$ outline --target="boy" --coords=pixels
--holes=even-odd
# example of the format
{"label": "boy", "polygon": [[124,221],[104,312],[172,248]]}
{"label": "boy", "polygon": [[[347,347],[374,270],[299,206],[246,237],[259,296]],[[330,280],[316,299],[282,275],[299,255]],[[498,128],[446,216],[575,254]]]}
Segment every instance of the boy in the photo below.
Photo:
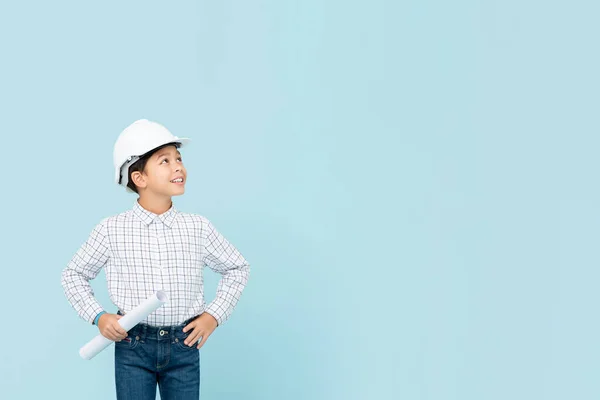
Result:
{"label": "boy", "polygon": [[[237,249],[226,240],[204,216],[179,212],[173,205],[171,198],[184,193],[187,173],[178,149],[188,143],[189,139],[175,137],[163,125],[143,119],[136,121],[122,132],[114,145],[115,181],[139,196],[131,210],[102,220],[62,272],[62,283],[67,299],[81,318],[96,325],[103,336],[115,342],[115,381],[118,400],[155,400],[157,383],[162,399],[199,399],[199,350],[217,327],[229,318],[248,280],[249,265]],[[117,320],[158,290],[165,290],[170,300],[127,333],[122,329]],[[118,309],[116,314],[106,313],[94,297],[89,281],[95,278],[102,268],[105,268],[110,299]],[[207,305],[204,300],[202,271],[205,265],[222,275],[214,301]]]}

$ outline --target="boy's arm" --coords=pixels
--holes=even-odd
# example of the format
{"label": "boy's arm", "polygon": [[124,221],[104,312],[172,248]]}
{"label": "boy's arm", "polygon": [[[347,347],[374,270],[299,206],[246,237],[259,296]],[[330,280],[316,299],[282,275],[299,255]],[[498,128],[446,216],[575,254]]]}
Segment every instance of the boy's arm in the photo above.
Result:
{"label": "boy's arm", "polygon": [[249,264],[236,248],[227,241],[215,228],[209,220],[205,219],[205,224],[203,228],[207,230],[203,233],[204,249],[202,263],[214,271],[220,273],[222,277],[218,285],[215,299],[208,305],[205,311],[214,317],[219,325],[226,321],[230,316],[237,303],[248,280],[250,269]]}
{"label": "boy's arm", "polygon": [[76,253],[66,267],[62,272],[61,283],[68,301],[77,312],[81,318],[92,324],[95,322],[97,316],[103,311],[102,307],[94,297],[94,293],[89,281],[94,279],[107,262],[109,255],[109,248],[105,225],[101,222],[95,227],[86,241]]}

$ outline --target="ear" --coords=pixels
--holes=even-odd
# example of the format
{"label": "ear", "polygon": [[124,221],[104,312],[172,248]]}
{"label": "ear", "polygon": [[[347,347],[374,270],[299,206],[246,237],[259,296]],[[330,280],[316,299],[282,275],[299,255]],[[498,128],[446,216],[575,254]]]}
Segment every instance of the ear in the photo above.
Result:
{"label": "ear", "polygon": [[147,184],[146,180],[143,174],[139,171],[136,171],[131,174],[131,179],[134,184],[139,188],[145,188]]}

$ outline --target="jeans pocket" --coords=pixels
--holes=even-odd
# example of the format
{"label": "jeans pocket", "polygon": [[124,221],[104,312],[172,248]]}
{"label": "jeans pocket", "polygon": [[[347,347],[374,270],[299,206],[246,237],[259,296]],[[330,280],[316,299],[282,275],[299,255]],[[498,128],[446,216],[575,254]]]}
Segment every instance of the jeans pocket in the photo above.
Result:
{"label": "jeans pocket", "polygon": [[134,335],[132,334],[128,334],[128,336],[120,341],[116,342],[115,341],[115,346],[126,349],[134,349],[138,344],[140,340],[139,341],[139,336]]}
{"label": "jeans pocket", "polygon": [[187,351],[196,349],[197,343],[190,347],[184,343],[186,339],[187,339],[189,335],[187,334],[183,334],[185,335],[180,335],[176,336],[175,340],[175,346],[183,350],[187,350]]}

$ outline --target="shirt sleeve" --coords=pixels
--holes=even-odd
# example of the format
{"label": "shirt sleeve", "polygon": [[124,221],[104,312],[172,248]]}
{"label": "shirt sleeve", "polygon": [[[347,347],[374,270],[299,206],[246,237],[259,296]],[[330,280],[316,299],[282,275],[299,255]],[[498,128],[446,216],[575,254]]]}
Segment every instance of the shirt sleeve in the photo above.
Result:
{"label": "shirt sleeve", "polygon": [[95,278],[108,261],[109,255],[109,248],[106,227],[103,219],[93,230],[86,241],[75,254],[66,267],[62,272],[62,276],[61,283],[68,301],[81,318],[92,324],[99,313],[104,311],[102,307],[94,297],[94,293],[89,281]]}
{"label": "shirt sleeve", "polygon": [[208,305],[205,311],[214,317],[220,325],[228,319],[232,313],[237,303],[248,280],[250,269],[249,264],[236,248],[231,244],[218,232],[210,221],[204,218],[203,235],[202,234],[204,245],[202,256],[202,263],[223,276],[218,285],[215,299]]}

